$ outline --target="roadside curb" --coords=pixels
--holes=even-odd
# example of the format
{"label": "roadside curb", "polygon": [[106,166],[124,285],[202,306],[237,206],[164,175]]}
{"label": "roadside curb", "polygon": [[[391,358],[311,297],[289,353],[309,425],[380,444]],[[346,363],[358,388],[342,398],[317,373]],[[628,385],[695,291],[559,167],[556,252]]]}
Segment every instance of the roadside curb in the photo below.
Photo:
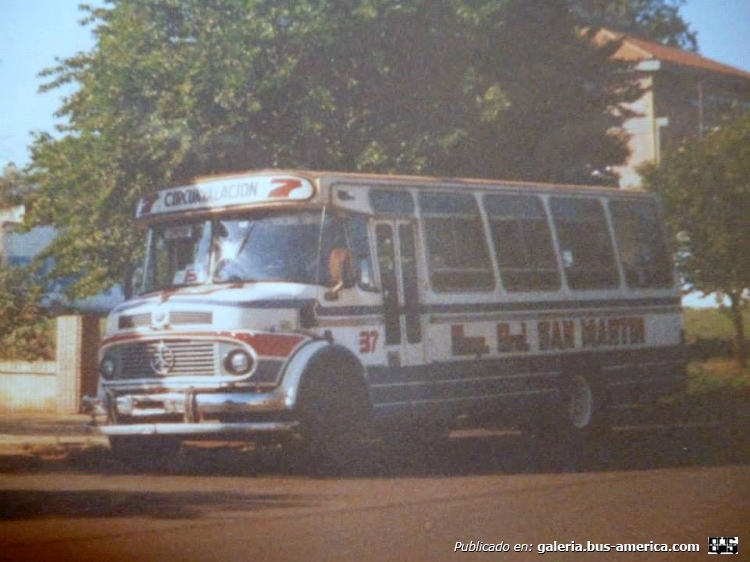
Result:
{"label": "roadside curb", "polygon": [[34,413],[2,413],[0,417],[0,455],[27,454],[32,454],[41,450],[52,451],[57,450],[61,451],[107,445],[107,439],[94,427],[90,425],[90,417],[82,415],[65,415]]}
{"label": "roadside curb", "polygon": [[69,436],[34,436],[0,435],[0,455],[4,455],[30,453],[34,453],[43,450],[59,450],[80,449],[98,446],[107,446],[107,441],[105,437],[97,435],[85,436],[67,435]]}

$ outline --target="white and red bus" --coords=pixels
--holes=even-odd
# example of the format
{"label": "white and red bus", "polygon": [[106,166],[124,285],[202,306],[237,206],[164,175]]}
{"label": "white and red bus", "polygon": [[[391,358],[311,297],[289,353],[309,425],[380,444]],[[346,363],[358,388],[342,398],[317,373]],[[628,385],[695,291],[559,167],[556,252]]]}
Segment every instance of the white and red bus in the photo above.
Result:
{"label": "white and red bus", "polygon": [[520,424],[545,420],[557,429],[583,435],[605,422],[609,408],[654,399],[679,389],[685,382],[680,297],[655,198],[643,192],[494,181],[288,171],[261,171],[205,178],[147,196],[138,204],[137,219],[149,232],[138,295],[111,311],[101,349],[99,394],[93,400],[113,449],[124,457],[171,451],[185,439],[283,435],[300,437],[315,450],[335,457],[372,426],[431,435],[445,434],[459,416],[487,423]]}

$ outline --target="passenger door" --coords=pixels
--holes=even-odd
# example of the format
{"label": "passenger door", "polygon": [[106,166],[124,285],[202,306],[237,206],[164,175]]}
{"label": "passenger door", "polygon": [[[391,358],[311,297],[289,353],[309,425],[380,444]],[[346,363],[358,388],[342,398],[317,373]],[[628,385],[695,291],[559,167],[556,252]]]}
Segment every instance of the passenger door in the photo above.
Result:
{"label": "passenger door", "polygon": [[377,250],[382,293],[385,330],[385,343],[389,367],[396,367],[421,364],[424,362],[423,335],[419,294],[419,280],[417,264],[416,237],[414,224],[406,220],[393,220],[389,221],[376,221],[375,227]]}

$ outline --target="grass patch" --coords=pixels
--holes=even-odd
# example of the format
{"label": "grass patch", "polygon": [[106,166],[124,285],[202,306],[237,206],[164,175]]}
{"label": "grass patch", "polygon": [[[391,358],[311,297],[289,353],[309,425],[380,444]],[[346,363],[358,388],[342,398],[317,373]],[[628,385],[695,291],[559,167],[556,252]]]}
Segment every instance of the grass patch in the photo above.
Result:
{"label": "grass patch", "polygon": [[663,404],[674,409],[675,414],[680,418],[693,421],[723,421],[743,419],[750,405],[750,368],[741,369],[731,360],[713,359],[708,361],[692,362],[688,365],[687,389],[682,393],[665,399]]}
{"label": "grass patch", "polygon": [[[713,358],[721,358],[726,359],[734,356],[735,336],[733,323],[727,313],[717,309],[698,309],[684,308],[683,325],[689,356],[692,361],[704,362]],[[743,312],[746,330],[750,330],[750,310]]]}
{"label": "grass patch", "polygon": [[704,362],[693,362],[688,365],[688,382],[687,393],[694,395],[713,394],[719,392],[738,393],[750,392],[750,368],[741,369],[731,360],[714,359]]}
{"label": "grass patch", "polygon": [[[683,325],[687,338],[698,338],[706,340],[719,339],[728,340],[734,337],[734,328],[728,315],[720,310],[715,308],[699,309],[689,308],[685,308],[683,312]],[[750,327],[750,311],[744,311],[743,316],[746,326]]]}

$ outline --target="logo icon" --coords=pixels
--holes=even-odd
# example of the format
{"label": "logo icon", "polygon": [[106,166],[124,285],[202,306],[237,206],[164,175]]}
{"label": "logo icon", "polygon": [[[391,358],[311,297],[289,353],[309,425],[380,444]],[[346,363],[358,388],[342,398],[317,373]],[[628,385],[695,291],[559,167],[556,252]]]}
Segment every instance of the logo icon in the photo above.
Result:
{"label": "logo icon", "polygon": [[158,375],[165,376],[171,371],[175,364],[175,357],[174,353],[164,342],[160,342],[158,346],[153,349],[150,365],[154,373]]}
{"label": "logo icon", "polygon": [[279,186],[270,191],[268,196],[271,198],[288,198],[292,190],[298,189],[303,187],[302,183],[300,180],[292,178],[280,178],[271,180],[271,184],[279,185]]}
{"label": "logo icon", "polygon": [[738,537],[709,537],[708,542],[708,554],[738,554]]}
{"label": "logo icon", "polygon": [[159,197],[159,193],[153,193],[145,196],[141,199],[138,211],[137,216],[143,216],[151,213],[152,208],[154,204],[158,201]]}

